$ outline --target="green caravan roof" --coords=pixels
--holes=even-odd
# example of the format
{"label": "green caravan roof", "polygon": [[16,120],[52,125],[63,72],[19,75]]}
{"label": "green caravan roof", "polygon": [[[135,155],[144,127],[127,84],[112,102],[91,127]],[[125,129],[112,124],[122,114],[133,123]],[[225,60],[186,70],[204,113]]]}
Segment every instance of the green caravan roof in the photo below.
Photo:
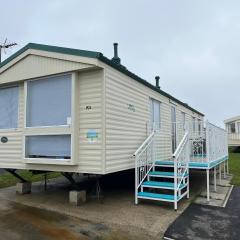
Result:
{"label": "green caravan roof", "polygon": [[124,66],[117,64],[103,55],[102,53],[93,51],[89,51],[77,49],[68,48],[55,46],[46,45],[33,43],[29,43],[18,51],[5,60],[0,64],[0,68],[2,67],[14,59],[21,54],[29,49],[32,49],[46,51],[50,52],[66,54],[71,55],[84,57],[93,58],[97,59],[112,67],[117,70],[133,79],[148,87],[162,95],[163,95],[185,107],[194,112],[202,116],[204,116],[205,115],[191,107],[187,104],[177,99],[171,95],[160,89],[159,89],[147,81],[141,78],[128,70]]}

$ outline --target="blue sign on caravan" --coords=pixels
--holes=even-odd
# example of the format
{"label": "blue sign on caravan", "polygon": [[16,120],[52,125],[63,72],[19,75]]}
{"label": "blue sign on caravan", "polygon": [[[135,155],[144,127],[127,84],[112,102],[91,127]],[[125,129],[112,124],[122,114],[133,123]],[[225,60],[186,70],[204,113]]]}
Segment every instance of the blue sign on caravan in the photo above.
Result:
{"label": "blue sign on caravan", "polygon": [[92,129],[91,129],[87,131],[87,139],[89,143],[93,143],[97,141],[98,137],[98,134],[96,130]]}

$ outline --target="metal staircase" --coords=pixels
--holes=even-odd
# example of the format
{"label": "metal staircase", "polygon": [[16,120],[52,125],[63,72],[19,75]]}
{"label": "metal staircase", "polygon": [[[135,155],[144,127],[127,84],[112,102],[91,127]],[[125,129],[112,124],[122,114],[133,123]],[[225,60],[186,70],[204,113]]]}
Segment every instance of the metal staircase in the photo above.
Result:
{"label": "metal staircase", "polygon": [[153,131],[149,136],[138,149],[134,154],[135,160],[135,203],[138,204],[138,199],[145,199],[157,201],[169,202],[174,203],[174,209],[177,210],[177,203],[185,196],[189,197],[189,170],[188,165],[190,158],[190,154],[189,137],[188,132],[185,133],[176,150],[170,159],[166,160],[161,160],[157,159],[155,137],[156,131]]}

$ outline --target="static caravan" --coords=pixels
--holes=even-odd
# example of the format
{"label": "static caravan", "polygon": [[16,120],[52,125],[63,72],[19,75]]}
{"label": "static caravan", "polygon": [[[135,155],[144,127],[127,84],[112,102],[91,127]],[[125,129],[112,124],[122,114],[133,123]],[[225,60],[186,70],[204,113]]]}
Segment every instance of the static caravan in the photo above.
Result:
{"label": "static caravan", "polygon": [[[201,153],[191,152],[189,146],[186,153],[186,146],[195,145],[199,140],[202,157],[199,161],[209,164],[206,151],[210,147],[206,143],[206,127],[203,123],[203,114],[165,92],[160,89],[157,76],[155,86],[142,79],[123,66],[117,53],[117,44],[114,45],[115,56],[110,60],[101,53],[67,48],[30,43],[0,64],[0,167],[7,169],[22,169],[94,174],[106,174],[135,168],[136,174],[136,204],[138,198],[144,198],[156,200],[170,201],[175,203],[188,193],[188,167],[189,157]],[[173,183],[164,183],[153,186],[155,181],[151,181],[149,174],[155,167],[156,160],[162,160],[160,167],[164,164],[165,160],[177,163],[180,158],[185,160],[180,164],[171,165],[175,176]],[[149,191],[145,194],[144,187],[173,190],[175,194],[171,195],[164,194],[155,195]],[[143,186],[146,180],[151,183],[147,186]],[[177,172],[184,174],[182,178],[178,176]],[[185,157],[181,157],[184,152]]]}
{"label": "static caravan", "polygon": [[227,131],[228,135],[228,143],[229,147],[240,147],[240,116],[236,116],[225,120],[224,122],[226,131]]}

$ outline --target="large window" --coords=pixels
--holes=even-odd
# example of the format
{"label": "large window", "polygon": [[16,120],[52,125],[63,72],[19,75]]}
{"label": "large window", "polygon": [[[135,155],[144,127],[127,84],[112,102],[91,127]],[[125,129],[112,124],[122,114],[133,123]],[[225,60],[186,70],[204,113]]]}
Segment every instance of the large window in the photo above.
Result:
{"label": "large window", "polygon": [[19,90],[18,86],[16,86],[12,87],[0,88],[0,129],[8,129],[17,128],[18,126],[18,112],[19,94]]}
{"label": "large window", "polygon": [[26,127],[27,129],[25,137],[25,158],[29,161],[39,163],[38,158],[41,163],[42,159],[48,159],[47,162],[51,163],[54,159],[59,160],[63,164],[65,159],[68,163],[71,158],[71,137],[72,139],[71,130],[72,125],[71,120],[72,98],[72,75],[70,74],[63,75],[27,81],[25,89],[27,94],[26,103]]}
{"label": "large window", "polygon": [[27,136],[26,139],[26,157],[29,158],[43,158],[62,159],[70,159],[71,155],[71,139],[70,135],[45,135],[43,136]]}
{"label": "large window", "polygon": [[64,75],[38,80],[28,81],[27,86],[27,112],[26,127],[54,126],[65,125],[70,124],[71,120],[71,75]]}

